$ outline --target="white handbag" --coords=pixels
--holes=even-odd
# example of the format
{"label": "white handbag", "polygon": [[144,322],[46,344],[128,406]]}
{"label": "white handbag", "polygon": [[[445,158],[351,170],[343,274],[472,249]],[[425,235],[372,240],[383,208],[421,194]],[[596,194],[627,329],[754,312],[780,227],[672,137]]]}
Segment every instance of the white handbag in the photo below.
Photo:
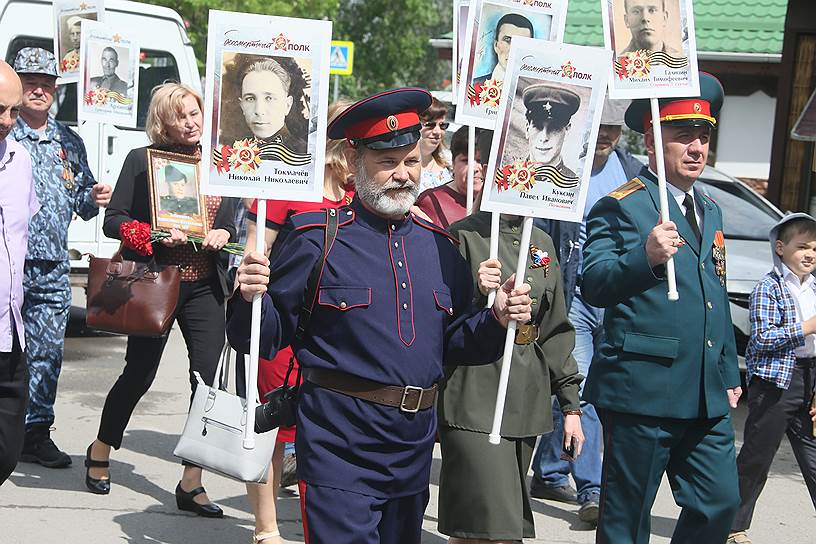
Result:
{"label": "white handbag", "polygon": [[[243,436],[247,418],[247,402],[242,398],[227,391],[226,383],[229,372],[231,348],[226,344],[219,360],[215,375],[217,387],[206,384],[197,371],[195,375],[198,385],[181,437],[174,451],[174,455],[203,468],[243,482],[267,483],[268,471],[276,441],[277,429],[261,434],[255,434],[255,449],[245,449],[243,443]],[[256,391],[247,391],[248,398],[252,399],[252,409],[259,405]],[[249,361],[247,356],[245,368],[250,371]]]}

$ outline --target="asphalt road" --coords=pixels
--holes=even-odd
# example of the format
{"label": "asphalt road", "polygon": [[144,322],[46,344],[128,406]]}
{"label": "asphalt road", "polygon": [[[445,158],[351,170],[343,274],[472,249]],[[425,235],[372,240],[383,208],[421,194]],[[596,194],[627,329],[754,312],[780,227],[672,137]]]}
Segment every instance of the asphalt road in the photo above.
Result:
{"label": "asphalt road", "polygon": [[[66,354],[56,409],[57,419],[52,435],[59,446],[72,455],[73,467],[60,470],[22,463],[0,490],[0,544],[59,542],[63,544],[104,544],[116,542],[178,544],[197,543],[251,543],[253,520],[242,484],[214,475],[204,475],[209,496],[224,508],[227,517],[219,520],[202,519],[177,510],[173,493],[182,469],[172,453],[185,419],[189,393],[186,350],[178,330],[173,333],[153,387],[138,406],[126,434],[122,448],[112,458],[112,493],[106,497],[91,494],[85,490],[83,460],[87,445],[94,439],[105,396],[123,367],[125,338],[110,335],[74,336],[66,340]],[[755,543],[814,543],[816,516],[789,445],[784,442],[773,465],[769,480],[757,507],[752,534]],[[538,538],[526,542],[587,544],[594,541],[594,531],[577,519],[577,506],[533,500]],[[668,543],[679,511],[673,502],[668,484],[664,481],[653,510],[651,543]],[[303,542],[303,535],[299,520],[299,502],[295,491],[283,490],[278,506],[284,542]],[[436,531],[436,497],[439,463],[438,450],[435,457],[431,502],[425,516],[423,543],[436,544],[448,541]],[[739,444],[746,410],[742,405],[733,413]]]}

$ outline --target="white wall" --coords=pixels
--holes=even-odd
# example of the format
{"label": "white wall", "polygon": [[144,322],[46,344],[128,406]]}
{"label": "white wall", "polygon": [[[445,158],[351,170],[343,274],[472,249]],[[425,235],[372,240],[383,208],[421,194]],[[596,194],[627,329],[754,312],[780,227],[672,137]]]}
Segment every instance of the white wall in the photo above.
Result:
{"label": "white wall", "polygon": [[717,144],[716,167],[733,176],[768,179],[771,151],[776,100],[760,91],[748,96],[726,96],[720,117]]}

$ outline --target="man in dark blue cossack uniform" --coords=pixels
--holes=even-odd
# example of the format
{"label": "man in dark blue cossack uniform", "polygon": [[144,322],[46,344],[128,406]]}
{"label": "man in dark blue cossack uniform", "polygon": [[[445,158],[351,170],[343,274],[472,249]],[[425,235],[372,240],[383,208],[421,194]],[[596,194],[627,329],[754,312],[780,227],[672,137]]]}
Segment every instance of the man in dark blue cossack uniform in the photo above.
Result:
{"label": "man in dark blue cossack uniform", "polygon": [[[354,170],[357,195],[351,205],[339,209],[340,228],[322,271],[312,317],[303,339],[292,346],[305,373],[298,409],[297,453],[304,527],[308,543],[416,544],[420,541],[422,518],[429,496],[428,488],[436,424],[434,401],[444,364],[494,361],[501,355],[506,326],[511,319],[523,322],[530,320],[529,285],[513,290],[511,277],[501,290],[492,309],[476,309],[471,306],[473,278],[447,232],[408,213],[417,196],[420,176],[419,115],[431,104],[431,95],[422,89],[398,89],[374,95],[351,106],[329,126],[328,137],[349,140],[348,160]],[[239,352],[248,352],[252,296],[264,292],[261,332],[261,356],[271,358],[279,348],[292,343],[308,277],[322,250],[327,213],[309,212],[293,216],[293,230],[271,265],[262,254],[249,253],[238,270],[239,293],[229,302],[227,331],[230,342]]]}

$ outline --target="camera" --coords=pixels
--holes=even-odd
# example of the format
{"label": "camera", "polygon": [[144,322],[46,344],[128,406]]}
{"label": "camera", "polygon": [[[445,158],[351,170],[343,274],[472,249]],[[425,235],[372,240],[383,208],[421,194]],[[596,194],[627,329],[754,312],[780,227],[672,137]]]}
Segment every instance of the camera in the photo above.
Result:
{"label": "camera", "polygon": [[267,432],[281,426],[285,427],[289,427],[295,424],[298,390],[297,386],[292,386],[284,385],[271,391],[265,395],[266,402],[256,408],[255,415],[255,432],[259,434]]}

